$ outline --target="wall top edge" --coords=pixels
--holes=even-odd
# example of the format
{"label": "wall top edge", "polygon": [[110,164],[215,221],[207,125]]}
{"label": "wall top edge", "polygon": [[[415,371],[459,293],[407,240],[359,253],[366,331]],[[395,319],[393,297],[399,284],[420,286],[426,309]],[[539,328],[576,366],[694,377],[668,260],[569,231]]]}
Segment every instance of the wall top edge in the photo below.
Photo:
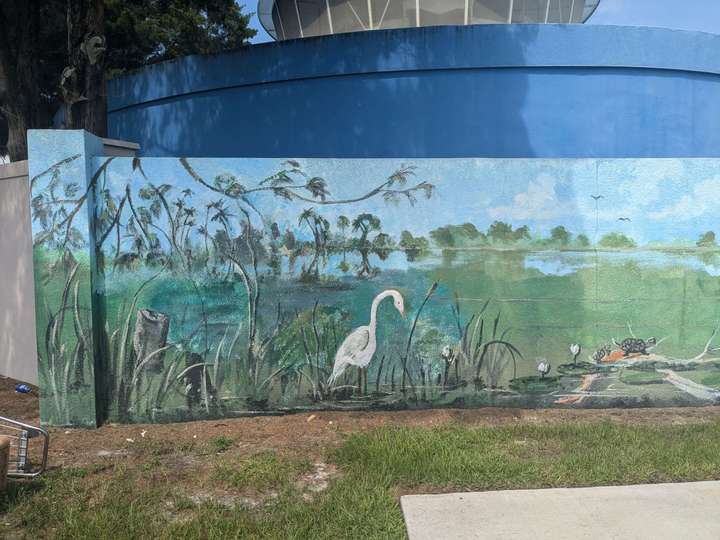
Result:
{"label": "wall top edge", "polygon": [[193,56],[153,65],[123,77],[108,81],[108,108],[110,112],[149,102],[226,88],[317,78],[375,73],[433,70],[512,68],[619,68],[672,70],[720,75],[720,57],[713,52],[720,49],[720,35],[649,27],[574,25],[477,25],[415,28],[341,34],[251,46],[240,50],[213,55]]}
{"label": "wall top edge", "polygon": [[110,147],[123,148],[131,150],[139,150],[140,146],[138,143],[108,138],[104,138],[102,139],[104,147]]}
{"label": "wall top edge", "polygon": [[23,160],[25,161],[20,161],[8,163],[9,164],[0,165],[0,180],[10,180],[10,179],[26,177],[28,176],[28,160]]}

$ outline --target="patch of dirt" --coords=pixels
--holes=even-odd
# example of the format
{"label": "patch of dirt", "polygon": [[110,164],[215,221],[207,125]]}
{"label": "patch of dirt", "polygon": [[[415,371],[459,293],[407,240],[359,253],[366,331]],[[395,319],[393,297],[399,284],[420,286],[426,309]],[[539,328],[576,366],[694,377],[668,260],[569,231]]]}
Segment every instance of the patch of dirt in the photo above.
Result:
{"label": "patch of dirt", "polygon": [[32,385],[27,385],[31,387],[31,392],[26,394],[15,392],[15,386],[19,382],[9,378],[0,377],[0,416],[3,416],[33,424],[39,423],[39,407],[38,388]]}
{"label": "patch of dirt", "polygon": [[315,462],[313,466],[312,470],[302,476],[296,483],[296,487],[302,491],[309,491],[308,495],[310,498],[312,493],[318,493],[326,490],[329,486],[329,481],[339,475],[336,466],[322,462]]}
{"label": "patch of dirt", "polygon": [[[233,455],[251,455],[263,450],[271,450],[312,460],[316,465],[303,482],[309,486],[321,486],[335,472],[321,468],[326,449],[339,445],[346,436],[352,433],[366,431],[382,426],[415,426],[430,427],[456,423],[466,426],[487,426],[525,424],[552,424],[570,422],[596,422],[607,421],[624,424],[658,425],[703,423],[720,418],[720,407],[694,408],[602,409],[549,409],[535,410],[496,408],[376,412],[328,412],[201,421],[171,424],[141,424],[129,425],[107,424],[96,430],[51,428],[50,467],[75,466],[109,461],[134,462],[157,456],[164,462],[175,462],[178,472],[213,452],[209,440],[222,436],[233,440]],[[36,388],[32,394],[17,394],[14,390],[15,381],[0,378],[0,414],[37,424],[39,415]]]}
{"label": "patch of dirt", "polygon": [[195,494],[189,495],[188,498],[193,504],[198,505],[205,503],[211,503],[232,509],[237,505],[248,508],[256,508],[265,502],[263,501],[247,497],[243,497],[231,494],[221,494],[200,492]]}

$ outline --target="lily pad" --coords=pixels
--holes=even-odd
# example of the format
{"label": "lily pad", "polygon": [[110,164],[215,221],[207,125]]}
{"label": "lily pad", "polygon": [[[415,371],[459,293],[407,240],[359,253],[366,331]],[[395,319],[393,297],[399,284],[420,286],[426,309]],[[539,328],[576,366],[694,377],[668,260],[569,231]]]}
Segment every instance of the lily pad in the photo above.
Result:
{"label": "lily pad", "polygon": [[705,369],[690,373],[684,374],[685,377],[699,384],[713,388],[720,389],[720,373],[715,369]]}
{"label": "lily pad", "polygon": [[520,378],[512,379],[509,384],[510,388],[515,391],[522,394],[542,394],[551,393],[561,388],[559,377],[548,377],[530,376]]}
{"label": "lily pad", "polygon": [[620,381],[626,384],[635,385],[658,384],[662,384],[664,381],[664,375],[655,371],[643,370],[636,370],[624,369],[620,375]]}
{"label": "lily pad", "polygon": [[640,371],[653,372],[659,368],[668,368],[668,362],[653,361],[649,360],[644,360],[642,361],[638,361],[624,368],[626,370]]}
{"label": "lily pad", "polygon": [[576,364],[564,364],[557,367],[557,372],[563,375],[582,375],[595,373],[601,370],[598,365],[587,362],[580,362]]}

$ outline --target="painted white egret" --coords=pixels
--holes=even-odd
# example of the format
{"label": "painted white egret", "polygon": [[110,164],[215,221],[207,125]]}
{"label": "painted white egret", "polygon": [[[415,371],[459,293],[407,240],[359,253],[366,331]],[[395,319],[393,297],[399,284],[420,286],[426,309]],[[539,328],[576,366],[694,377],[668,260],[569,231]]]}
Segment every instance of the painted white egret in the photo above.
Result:
{"label": "painted white egret", "polygon": [[[377,317],[377,310],[379,305],[385,298],[392,297],[394,306],[404,319],[405,315],[403,296],[396,290],[385,290],[376,296],[372,302],[369,325],[356,328],[347,336],[336,352],[332,375],[328,381],[328,385],[331,389],[335,382],[349,366],[359,367],[361,380],[363,371],[370,363],[376,351],[377,344],[376,339]],[[360,383],[360,391],[362,391],[362,383]]]}

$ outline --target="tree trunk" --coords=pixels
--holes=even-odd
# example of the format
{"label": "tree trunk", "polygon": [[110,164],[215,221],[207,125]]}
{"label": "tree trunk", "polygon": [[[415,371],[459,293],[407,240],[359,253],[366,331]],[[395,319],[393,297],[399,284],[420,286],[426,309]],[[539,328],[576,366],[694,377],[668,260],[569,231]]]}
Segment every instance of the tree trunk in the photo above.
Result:
{"label": "tree trunk", "polygon": [[0,73],[4,75],[5,89],[0,98],[0,107],[8,125],[8,134],[7,151],[12,162],[27,159],[27,149],[26,132],[28,128],[48,126],[50,115],[48,104],[41,93],[37,61],[39,59],[36,39],[39,21],[39,3],[30,1],[14,3],[10,7],[0,6]]}
{"label": "tree trunk", "polygon": [[16,107],[12,106],[8,103],[3,105],[3,114],[7,117],[8,129],[7,151],[10,161],[19,161],[27,158],[27,145],[26,134],[27,130],[26,115]]}
{"label": "tree trunk", "polygon": [[107,135],[107,111],[105,85],[105,9],[104,0],[73,0],[70,4],[73,9],[69,15],[69,55],[71,59],[69,68],[75,70],[72,76],[67,79],[63,93],[66,105],[66,127],[74,129],[82,129],[101,137]]}
{"label": "tree trunk", "polygon": [[[54,21],[47,21],[48,11],[56,8],[38,0],[7,1],[0,0],[0,73],[5,81],[5,88],[0,98],[0,109],[8,124],[8,136],[7,151],[12,161],[27,159],[26,133],[28,129],[50,127],[56,85],[61,78],[47,80],[47,68],[42,67],[41,62],[51,63],[57,60],[60,49],[51,51],[41,50],[39,37],[43,28]],[[64,85],[61,89],[68,113],[65,127],[85,129],[99,136],[106,136],[105,49],[104,0],[67,0],[68,16],[68,36],[67,67],[74,76],[63,79]]]}

